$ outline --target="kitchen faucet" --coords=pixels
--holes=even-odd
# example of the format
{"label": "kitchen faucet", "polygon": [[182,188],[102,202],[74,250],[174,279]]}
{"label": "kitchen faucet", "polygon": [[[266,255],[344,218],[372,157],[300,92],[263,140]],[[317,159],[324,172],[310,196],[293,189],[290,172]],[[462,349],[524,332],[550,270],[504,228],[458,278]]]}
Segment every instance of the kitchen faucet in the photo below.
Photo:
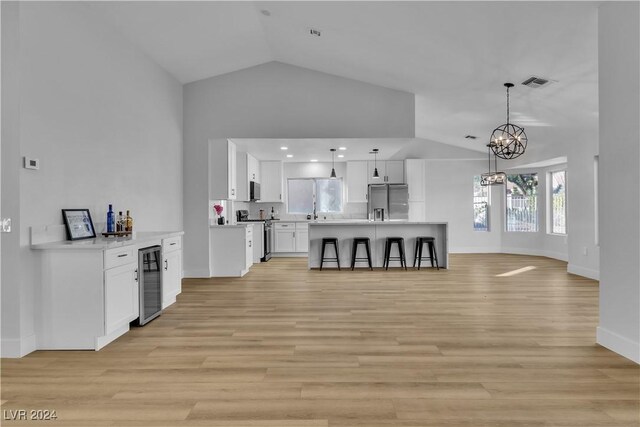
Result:
{"label": "kitchen faucet", "polygon": [[318,216],[316,210],[316,202],[314,199],[313,204],[313,219],[316,220],[318,219]]}

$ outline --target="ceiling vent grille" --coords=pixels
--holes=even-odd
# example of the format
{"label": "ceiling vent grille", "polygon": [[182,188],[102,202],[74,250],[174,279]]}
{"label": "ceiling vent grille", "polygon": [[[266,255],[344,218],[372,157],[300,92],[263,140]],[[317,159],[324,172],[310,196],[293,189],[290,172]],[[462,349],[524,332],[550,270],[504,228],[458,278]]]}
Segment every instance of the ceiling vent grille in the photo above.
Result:
{"label": "ceiling vent grille", "polygon": [[471,135],[467,135],[466,134],[465,139],[470,139],[474,140],[477,139],[477,136]]}
{"label": "ceiling vent grille", "polygon": [[524,85],[533,88],[539,88],[548,84],[549,84],[550,80],[534,76],[532,76],[521,83]]}
{"label": "ceiling vent grille", "polygon": [[321,35],[321,31],[318,29],[310,28],[309,31],[310,35],[318,37],[322,36]]}

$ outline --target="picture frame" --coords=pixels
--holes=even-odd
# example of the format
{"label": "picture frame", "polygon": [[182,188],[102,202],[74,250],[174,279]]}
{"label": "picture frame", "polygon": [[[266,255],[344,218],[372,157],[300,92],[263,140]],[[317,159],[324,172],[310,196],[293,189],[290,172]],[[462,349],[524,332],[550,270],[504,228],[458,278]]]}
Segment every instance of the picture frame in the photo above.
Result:
{"label": "picture frame", "polygon": [[67,233],[67,238],[71,241],[96,238],[96,232],[91,217],[89,209],[62,209],[62,214]]}

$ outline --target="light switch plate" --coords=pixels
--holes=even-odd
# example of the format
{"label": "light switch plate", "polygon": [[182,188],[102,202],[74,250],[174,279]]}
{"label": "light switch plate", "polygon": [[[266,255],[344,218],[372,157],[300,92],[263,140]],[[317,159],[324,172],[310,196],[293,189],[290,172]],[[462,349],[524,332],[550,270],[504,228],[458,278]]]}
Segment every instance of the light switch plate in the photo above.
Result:
{"label": "light switch plate", "polygon": [[39,160],[40,159],[32,158],[25,156],[24,159],[24,168],[27,169],[31,169],[38,170],[40,165]]}
{"label": "light switch plate", "polygon": [[1,227],[0,232],[4,233],[8,233],[11,232],[11,218],[2,218],[1,221]]}

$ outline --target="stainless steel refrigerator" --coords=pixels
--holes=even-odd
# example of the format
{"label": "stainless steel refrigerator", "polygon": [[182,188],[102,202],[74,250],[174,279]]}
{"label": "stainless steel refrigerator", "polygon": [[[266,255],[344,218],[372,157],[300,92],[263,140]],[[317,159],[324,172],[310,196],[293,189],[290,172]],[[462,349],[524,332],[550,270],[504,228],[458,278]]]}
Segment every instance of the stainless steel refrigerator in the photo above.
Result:
{"label": "stainless steel refrigerator", "polygon": [[368,218],[374,220],[380,220],[380,209],[382,209],[384,220],[408,220],[408,185],[404,184],[370,184],[368,187]]}

